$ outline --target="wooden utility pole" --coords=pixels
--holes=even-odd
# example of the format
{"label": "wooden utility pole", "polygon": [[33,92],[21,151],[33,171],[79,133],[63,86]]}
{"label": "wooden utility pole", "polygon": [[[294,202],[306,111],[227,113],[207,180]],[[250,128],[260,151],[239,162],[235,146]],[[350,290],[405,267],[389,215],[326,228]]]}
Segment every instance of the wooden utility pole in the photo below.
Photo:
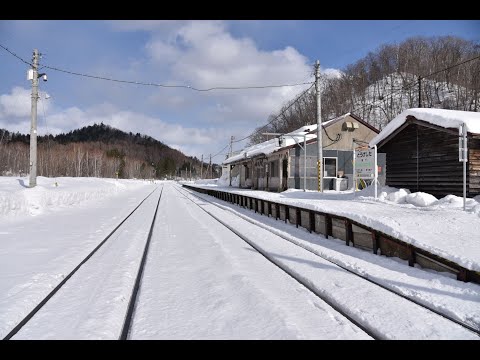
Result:
{"label": "wooden utility pole", "polygon": [[420,76],[418,79],[418,107],[420,108],[422,107],[421,96],[421,82],[422,78]]}

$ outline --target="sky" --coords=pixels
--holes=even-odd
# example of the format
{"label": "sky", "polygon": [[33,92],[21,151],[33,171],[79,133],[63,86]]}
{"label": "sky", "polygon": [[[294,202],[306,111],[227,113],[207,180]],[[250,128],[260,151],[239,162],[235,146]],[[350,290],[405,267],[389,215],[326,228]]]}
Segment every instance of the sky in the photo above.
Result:
{"label": "sky", "polygon": [[[383,288],[379,288],[376,283],[480,330],[480,285],[458,281],[450,274],[408,266],[406,261],[377,255],[349,246],[343,241],[317,234],[205,195],[189,193],[176,182],[86,178],[38,178],[38,187],[25,188],[27,178],[0,177],[0,334],[1,339],[88,254],[142,199],[151,194],[137,210],[12,339],[118,339],[143,249],[144,243],[160,195],[160,203],[134,313],[129,339],[369,339],[371,335],[383,339],[480,339],[477,335]],[[474,235],[480,221],[480,199],[470,199],[467,213],[462,210],[458,201],[441,202],[424,206],[418,200],[401,197],[401,189],[383,188],[390,195],[375,202],[365,189],[354,198],[351,192],[314,192],[292,191],[273,193],[223,187],[224,178],[196,184],[287,203],[340,212],[387,233],[399,228],[398,236],[414,239],[417,246],[440,249],[460,261],[470,260],[472,269],[480,267],[480,256]],[[245,238],[247,243],[208,214],[220,219]],[[372,282],[366,281],[325,259],[368,277]],[[302,279],[320,298],[285,272]],[[363,330],[338,312],[347,312],[350,318],[362,324]],[[433,231],[414,232],[420,225]],[[441,234],[433,229],[446,222]],[[470,249],[463,248],[470,241]]]}
{"label": "sky", "polygon": [[[224,160],[231,136],[240,139],[250,135],[255,128],[265,124],[270,114],[277,114],[282,106],[311,85],[256,89],[195,91],[191,88],[236,87],[300,84],[314,81],[313,66],[316,60],[320,61],[321,71],[329,76],[338,76],[341,70],[387,43],[397,43],[413,36],[458,36],[467,40],[480,41],[480,20],[171,20],[1,20],[0,25],[0,44],[27,62],[31,61],[33,49],[37,48],[43,54],[39,64],[82,74],[137,82],[186,86],[179,88],[148,86],[95,79],[44,68],[39,71],[47,73],[48,82],[40,81],[40,98],[38,106],[38,132],[55,134],[102,122],[128,132],[147,134],[188,155],[207,158],[211,154],[217,163]],[[26,80],[27,65],[0,47],[0,128],[23,133],[30,133],[30,81]],[[233,144],[233,150],[239,150],[246,145],[244,141]]]}

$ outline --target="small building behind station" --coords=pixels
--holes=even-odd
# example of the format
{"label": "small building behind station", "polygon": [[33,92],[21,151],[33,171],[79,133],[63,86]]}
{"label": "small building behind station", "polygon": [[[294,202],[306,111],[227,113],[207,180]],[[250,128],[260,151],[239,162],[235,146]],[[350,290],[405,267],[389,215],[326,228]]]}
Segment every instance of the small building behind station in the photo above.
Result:
{"label": "small building behind station", "polygon": [[465,125],[467,132],[467,160],[466,173],[467,197],[473,197],[480,194],[480,113],[476,112],[440,109],[422,108],[406,109],[396,117],[370,142],[370,146],[377,145],[378,151],[386,154],[386,164],[387,168],[385,184],[389,186],[408,189],[412,192],[425,192],[440,198],[450,194],[463,196],[463,164],[459,159],[459,127]]}

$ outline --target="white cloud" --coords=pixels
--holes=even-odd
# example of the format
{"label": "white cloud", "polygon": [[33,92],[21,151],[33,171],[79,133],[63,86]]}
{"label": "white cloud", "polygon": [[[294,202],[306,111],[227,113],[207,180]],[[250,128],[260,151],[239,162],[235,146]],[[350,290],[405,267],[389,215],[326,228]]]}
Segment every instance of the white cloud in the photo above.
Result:
{"label": "white cloud", "polygon": [[180,56],[180,51],[176,47],[161,40],[156,41],[148,43],[146,46],[147,53],[154,59],[161,62],[170,63],[176,60]]}
{"label": "white cloud", "polygon": [[[10,94],[6,94],[0,95],[0,120],[2,120],[8,124],[13,124],[17,122],[17,118],[31,117],[31,91],[32,90],[17,86],[12,89]],[[46,99],[46,95],[49,96],[45,92],[39,91],[39,99],[37,103],[37,119],[42,115],[44,111],[47,112],[50,108],[50,99]]]}
{"label": "white cloud", "polygon": [[[290,84],[312,81],[312,68],[308,59],[292,47],[271,51],[265,51],[258,48],[254,41],[248,38],[235,38],[228,31],[226,23],[221,21],[190,21],[172,23],[168,31],[152,31],[152,38],[145,46],[153,64],[160,68],[169,67],[169,83],[188,85],[202,89],[214,87],[236,87]],[[266,122],[269,115],[278,111],[285,102],[289,101],[309,85],[294,87],[240,90],[214,90],[197,96],[203,96],[202,102],[197,100],[197,106],[203,103],[203,113],[207,118],[204,122],[215,122],[219,127],[222,118],[226,126],[237,125],[253,131],[254,127]],[[162,91],[162,103],[167,104],[169,95]],[[179,104],[178,99],[169,104]],[[229,117],[225,116],[228,111]]]}
{"label": "white cloud", "polygon": [[[59,109],[53,106],[46,115],[46,119],[39,115],[37,125],[39,135],[64,133],[89,125],[104,123],[126,132],[147,134],[173,148],[179,149],[187,155],[198,156],[203,152],[212,152],[217,151],[218,141],[229,136],[226,130],[214,128],[198,128],[168,123],[158,118],[131,111],[124,111],[109,103],[103,103],[84,110],[77,107],[70,107],[66,109]],[[27,112],[13,100],[18,98],[24,105],[28,105],[25,100],[28,89],[14,88],[11,95],[0,95],[1,115],[15,113],[15,117],[0,116],[0,128],[4,128],[12,132],[29,133],[30,129],[30,111]]]}
{"label": "white cloud", "polygon": [[[202,89],[214,87],[236,87],[290,84],[313,81],[313,66],[310,60],[292,46],[267,51],[259,47],[250,37],[233,37],[228,28],[229,24],[223,21],[193,20],[189,21],[142,21],[138,22],[118,21],[111,24],[116,30],[127,31],[149,31],[151,36],[144,48],[146,54],[149,58],[146,62],[149,66],[148,72],[150,77],[163,84],[187,85]],[[199,93],[185,89],[154,89],[151,94],[145,97],[146,103],[151,108],[166,109],[185,125],[194,123],[199,127],[213,124],[226,130],[239,129],[239,133],[229,134],[241,137],[246,136],[257,127],[266,124],[269,115],[278,113],[281,107],[311,85],[292,87],[240,90],[215,90]],[[322,69],[323,76],[338,77],[342,73],[335,69]]]}
{"label": "white cloud", "polygon": [[[144,87],[83,78],[68,78],[71,83],[77,82],[70,97],[75,102],[73,107],[61,107],[50,99],[42,102],[47,116],[48,130],[52,133],[64,132],[94,123],[104,122],[122,130],[147,134],[190,155],[217,152],[227,144],[231,135],[241,138],[250,134],[256,127],[266,124],[269,115],[278,113],[281,107],[311,85],[291,87],[239,90],[214,90],[206,92],[196,92],[192,90],[156,87]],[[188,85],[198,88],[259,86],[297,83],[313,81],[313,67],[310,60],[292,46],[271,50],[262,49],[252,38],[234,36],[229,30],[228,22],[195,20],[191,21],[122,21],[107,21],[110,29],[117,32],[144,31],[148,37],[147,42],[135,44],[137,50],[130,53],[122,62],[98,61],[84,72],[108,77],[161,84]],[[12,130],[27,126],[17,131],[25,133],[29,131],[30,89],[16,88],[9,94],[0,96],[0,126]],[[339,76],[340,72],[334,69],[326,69],[323,73],[329,76]],[[90,105],[78,105],[84,100]]]}

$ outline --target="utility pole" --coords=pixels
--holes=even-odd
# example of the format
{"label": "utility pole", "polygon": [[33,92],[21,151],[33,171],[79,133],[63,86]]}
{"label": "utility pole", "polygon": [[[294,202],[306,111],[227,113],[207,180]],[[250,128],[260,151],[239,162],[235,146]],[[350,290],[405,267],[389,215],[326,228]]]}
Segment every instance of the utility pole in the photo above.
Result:
{"label": "utility pole", "polygon": [[422,78],[420,76],[418,79],[418,107],[420,108],[422,107],[421,96],[421,82]]}
{"label": "utility pole", "polygon": [[200,175],[200,179],[203,179],[203,155],[202,153],[201,160]]}
{"label": "utility pole", "polygon": [[211,160],[211,153],[210,156],[209,166],[210,170],[210,179],[214,178],[213,177],[213,174]]}
{"label": "utility pole", "polygon": [[232,155],[233,143],[233,140],[236,138],[233,136],[231,136],[230,142],[230,146],[229,157],[233,156]]}
{"label": "utility pole", "polygon": [[[231,136],[230,141],[230,147],[229,156],[227,157],[231,157],[232,155],[233,144],[234,136]],[[228,166],[229,182],[229,186],[232,186],[231,181],[232,183],[232,178],[231,174],[232,168],[229,164]]]}
{"label": "utility pole", "polygon": [[315,65],[315,82],[317,106],[316,112],[317,128],[317,157],[318,179],[318,191],[323,193],[323,140],[321,114],[321,104],[320,81],[320,64],[318,59]]}
{"label": "utility pole", "polygon": [[[38,50],[34,49],[33,53],[33,57],[32,70],[33,74],[31,77],[32,83],[31,106],[31,119],[30,142],[30,170],[29,187],[36,187],[37,160],[37,112],[38,90],[38,76],[39,54]],[[29,76],[30,79],[30,73]]]}

